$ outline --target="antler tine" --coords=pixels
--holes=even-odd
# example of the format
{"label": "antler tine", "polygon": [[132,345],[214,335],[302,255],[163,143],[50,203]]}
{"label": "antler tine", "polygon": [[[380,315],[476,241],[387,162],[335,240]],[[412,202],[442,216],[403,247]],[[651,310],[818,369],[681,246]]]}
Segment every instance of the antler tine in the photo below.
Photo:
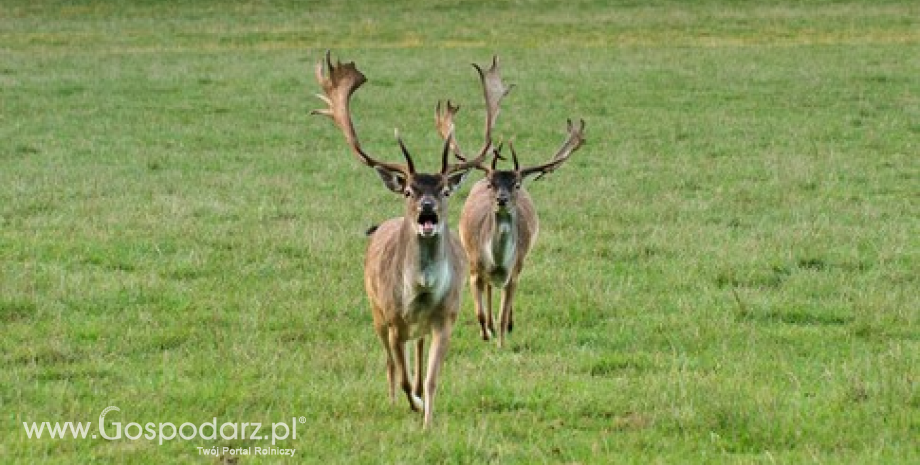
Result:
{"label": "antler tine", "polygon": [[539,173],[538,179],[543,176],[552,172],[568,159],[571,155],[583,145],[585,141],[584,136],[584,130],[585,124],[584,120],[580,120],[580,124],[577,126],[569,119],[567,123],[568,137],[557,152],[548,163],[536,166],[524,168],[519,170],[520,175],[524,177],[535,173]]}
{"label": "antler tine", "polygon": [[491,165],[491,171],[495,171],[497,167],[497,163],[499,159],[504,160],[506,159],[501,154],[504,144],[499,142],[499,145],[493,149],[493,159]]}
{"label": "antler tine", "polygon": [[467,158],[464,157],[457,141],[455,130],[454,117],[460,110],[460,105],[453,105],[451,101],[447,100],[442,110],[442,102],[439,100],[436,107],[435,114],[435,123],[439,134],[447,144],[449,140],[449,147],[455,158],[462,162],[466,162]]}
{"label": "antler tine", "polygon": [[353,93],[367,81],[366,77],[358,70],[353,62],[343,63],[338,60],[333,64],[330,50],[325,53],[325,66],[322,60],[316,64],[315,71],[316,78],[325,93],[316,95],[327,104],[327,108],[314,110],[310,114],[329,116],[342,131],[346,139],[359,161],[370,167],[382,167],[390,170],[410,173],[409,166],[378,161],[366,153],[361,146],[352,121],[349,103]]}
{"label": "antler tine", "polygon": [[398,129],[394,129],[394,133],[402,153],[407,163],[408,172],[411,174],[415,173],[415,169],[413,161],[409,152],[403,141],[400,136]]}
{"label": "antler tine", "polygon": [[465,160],[456,139],[454,120],[454,116],[460,109],[460,105],[453,105],[451,101],[447,100],[444,108],[442,110],[442,103],[439,99],[435,113],[435,122],[439,135],[446,141],[450,140],[450,147],[456,157],[461,160]]}
{"label": "antler tine", "polygon": [[512,154],[513,165],[514,171],[519,171],[519,161],[515,150],[513,145],[513,141],[509,140],[509,147]]}
{"label": "antler tine", "polygon": [[[442,161],[440,173],[447,173],[449,169],[449,155],[451,151],[451,147],[455,145],[452,130],[446,135],[442,153]],[[460,157],[460,156],[455,154],[455,156]]]}

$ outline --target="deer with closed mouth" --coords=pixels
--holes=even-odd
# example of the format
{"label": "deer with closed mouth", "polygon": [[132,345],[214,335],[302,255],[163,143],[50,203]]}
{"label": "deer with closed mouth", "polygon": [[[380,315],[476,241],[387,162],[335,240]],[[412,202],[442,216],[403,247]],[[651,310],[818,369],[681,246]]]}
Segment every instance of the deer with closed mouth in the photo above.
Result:
{"label": "deer with closed mouth", "polygon": [[[567,125],[567,138],[549,162],[539,165],[521,168],[512,142],[508,143],[512,156],[513,170],[497,170],[497,161],[504,158],[501,154],[501,145],[494,149],[491,165],[476,162],[475,167],[485,173],[485,177],[472,187],[461,212],[459,229],[462,244],[469,262],[470,286],[473,295],[475,313],[480,326],[482,340],[489,340],[496,334],[492,311],[492,287],[501,288],[501,296],[498,341],[499,348],[504,344],[505,335],[513,329],[514,298],[525,259],[535,242],[539,231],[539,221],[532,198],[524,187],[524,181],[533,176],[537,179],[552,172],[565,162],[584,142],[584,120],[575,125],[570,119]],[[451,147],[456,157],[462,160],[466,159],[457,141],[453,137],[454,117],[460,108],[449,106],[436,112],[436,125],[440,134]],[[487,80],[485,73],[477,67],[483,80]]]}

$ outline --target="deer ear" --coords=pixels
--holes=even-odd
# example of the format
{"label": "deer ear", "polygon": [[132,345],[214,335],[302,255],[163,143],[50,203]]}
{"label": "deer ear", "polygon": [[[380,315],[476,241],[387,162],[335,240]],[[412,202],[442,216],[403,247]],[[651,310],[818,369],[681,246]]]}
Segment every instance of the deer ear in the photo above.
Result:
{"label": "deer ear", "polygon": [[407,178],[405,174],[399,171],[391,170],[381,166],[376,166],[375,170],[388,189],[396,193],[403,194],[407,188]]}
{"label": "deer ear", "polygon": [[447,176],[447,183],[448,193],[452,193],[456,191],[470,173],[472,169],[466,169],[468,170],[463,170],[452,173]]}

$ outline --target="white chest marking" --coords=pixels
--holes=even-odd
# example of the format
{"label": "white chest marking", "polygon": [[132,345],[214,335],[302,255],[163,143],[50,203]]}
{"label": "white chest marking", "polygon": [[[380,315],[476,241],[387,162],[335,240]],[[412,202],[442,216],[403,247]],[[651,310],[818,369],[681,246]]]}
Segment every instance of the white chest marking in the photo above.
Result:
{"label": "white chest marking", "polygon": [[444,298],[450,285],[451,277],[451,272],[447,260],[440,260],[440,261],[421,270],[419,274],[416,289],[416,293],[430,293],[432,301],[439,302]]}
{"label": "white chest marking", "polygon": [[443,260],[438,263],[433,264],[420,270],[417,274],[408,276],[404,279],[405,294],[408,298],[408,312],[406,319],[409,324],[410,340],[425,336],[430,331],[432,311],[446,296],[450,287],[452,276],[451,269],[447,261]]}
{"label": "white chest marking", "polygon": [[408,299],[412,307],[425,307],[442,301],[446,295],[450,287],[452,276],[451,269],[447,260],[441,260],[424,267],[414,274],[407,274],[404,279],[404,294]]}
{"label": "white chest marking", "polygon": [[504,287],[508,280],[511,270],[514,265],[516,248],[516,243],[513,232],[513,223],[509,220],[499,221],[496,227],[497,233],[486,245],[487,254],[489,255],[486,260],[489,265],[489,278],[492,284],[499,287]]}

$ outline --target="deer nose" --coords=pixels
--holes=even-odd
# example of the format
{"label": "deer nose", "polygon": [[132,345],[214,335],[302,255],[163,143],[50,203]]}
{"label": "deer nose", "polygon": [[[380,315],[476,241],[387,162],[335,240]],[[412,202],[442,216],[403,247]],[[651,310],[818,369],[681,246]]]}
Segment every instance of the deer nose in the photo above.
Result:
{"label": "deer nose", "polygon": [[420,203],[421,210],[427,212],[435,211],[434,210],[436,206],[436,202],[430,199],[423,199]]}

